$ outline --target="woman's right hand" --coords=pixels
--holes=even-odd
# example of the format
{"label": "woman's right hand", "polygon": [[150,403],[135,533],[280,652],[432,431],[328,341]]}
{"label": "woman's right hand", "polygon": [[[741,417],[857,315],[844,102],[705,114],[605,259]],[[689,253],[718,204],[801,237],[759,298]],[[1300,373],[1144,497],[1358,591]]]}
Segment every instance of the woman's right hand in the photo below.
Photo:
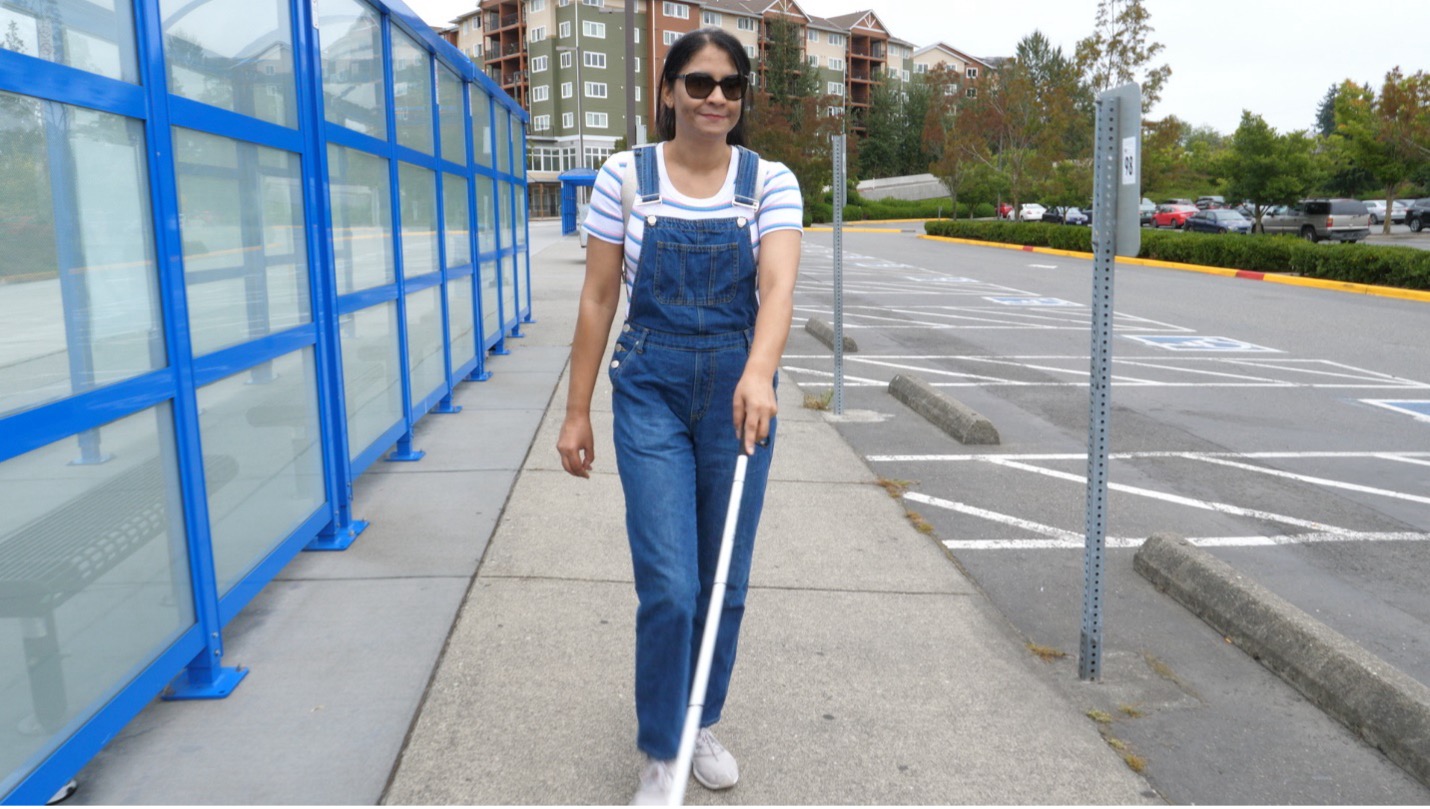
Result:
{"label": "woman's right hand", "polygon": [[565,470],[573,476],[588,478],[594,457],[594,439],[589,414],[568,413],[561,429],[557,446]]}

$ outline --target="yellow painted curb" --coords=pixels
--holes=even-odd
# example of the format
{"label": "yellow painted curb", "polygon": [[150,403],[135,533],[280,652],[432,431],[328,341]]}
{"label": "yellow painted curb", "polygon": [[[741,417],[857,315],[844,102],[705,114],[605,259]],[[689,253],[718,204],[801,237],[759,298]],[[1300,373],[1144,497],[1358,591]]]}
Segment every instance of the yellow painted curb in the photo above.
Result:
{"label": "yellow painted curb", "polygon": [[[1250,273],[1261,277],[1249,280],[1262,280],[1267,282],[1423,302],[1430,302],[1430,291],[1408,289],[1278,274],[1213,267],[1150,259],[1118,257],[1117,263],[1195,272],[1226,277],[1246,277]],[[1095,256],[1090,253],[1044,248],[920,234],[921,239],[976,246],[1001,248],[1028,252],[1091,259]]]}
{"label": "yellow painted curb", "polygon": [[[905,231],[900,229],[884,228],[867,228],[855,226],[847,226],[843,229],[847,232],[853,231],[861,233],[904,233]],[[812,227],[804,229],[807,232],[833,232],[833,228]]]}

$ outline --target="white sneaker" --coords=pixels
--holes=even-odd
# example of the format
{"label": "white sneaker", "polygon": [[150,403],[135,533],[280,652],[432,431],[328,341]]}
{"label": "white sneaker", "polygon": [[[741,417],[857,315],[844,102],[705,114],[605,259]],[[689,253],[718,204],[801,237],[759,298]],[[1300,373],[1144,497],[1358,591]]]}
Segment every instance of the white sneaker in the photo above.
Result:
{"label": "white sneaker", "polygon": [[737,783],[739,776],[738,765],[733,756],[715,738],[708,728],[702,728],[698,733],[693,754],[692,773],[695,779],[708,789],[717,790],[728,789]]}
{"label": "white sneaker", "polygon": [[667,805],[674,786],[674,761],[663,761],[648,757],[647,762],[640,775],[640,785],[632,800],[630,805]]}

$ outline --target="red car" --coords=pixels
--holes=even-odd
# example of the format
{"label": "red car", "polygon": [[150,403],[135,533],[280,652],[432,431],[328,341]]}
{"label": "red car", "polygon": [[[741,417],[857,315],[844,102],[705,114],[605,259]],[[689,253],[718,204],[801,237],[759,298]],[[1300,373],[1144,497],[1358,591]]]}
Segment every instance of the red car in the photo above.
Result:
{"label": "red car", "polygon": [[1158,206],[1152,217],[1152,225],[1157,228],[1169,227],[1179,229],[1183,228],[1187,219],[1198,212],[1198,208],[1194,205],[1180,204],[1165,204]]}

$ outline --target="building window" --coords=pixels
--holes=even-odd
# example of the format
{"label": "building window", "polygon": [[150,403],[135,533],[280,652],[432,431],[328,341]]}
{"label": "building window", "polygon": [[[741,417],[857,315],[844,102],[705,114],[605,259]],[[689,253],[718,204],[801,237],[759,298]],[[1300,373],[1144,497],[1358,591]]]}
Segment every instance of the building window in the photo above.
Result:
{"label": "building window", "polygon": [[978,79],[978,68],[974,67],[968,67],[966,70],[966,78],[971,79]]}
{"label": "building window", "polygon": [[565,7],[570,4],[570,0],[557,0],[557,7]]}
{"label": "building window", "polygon": [[634,88],[634,95],[635,101],[640,102],[642,94],[641,91],[641,87],[638,83]]}
{"label": "building window", "polygon": [[831,117],[838,117],[843,115],[844,111],[842,107],[835,106],[831,106],[827,108],[828,115]]}
{"label": "building window", "polygon": [[758,57],[758,52],[756,46],[752,45],[745,45],[745,51],[751,60],[756,60]]}
{"label": "building window", "polygon": [[606,54],[599,52],[592,52],[588,51],[583,53],[583,63],[585,67],[606,69],[607,63]]}
{"label": "building window", "polygon": [[602,7],[604,4],[604,0],[582,0],[583,5],[598,7]]}
{"label": "building window", "polygon": [[839,46],[845,46],[845,36],[841,34],[830,33],[828,37],[829,44]]}
{"label": "building window", "polygon": [[595,98],[608,98],[608,87],[606,83],[602,82],[585,82],[585,93],[586,97]]}
{"label": "building window", "polygon": [[977,98],[977,87],[970,87],[966,90],[965,94],[967,98]]}
{"label": "building window", "polygon": [[539,115],[533,117],[532,129],[537,132],[550,130],[551,125],[551,115]]}
{"label": "building window", "polygon": [[562,128],[568,130],[574,127],[574,113],[570,112],[562,113]]}
{"label": "building window", "polygon": [[752,18],[744,17],[737,18],[737,26],[738,30],[749,31],[753,31],[757,30],[757,20]]}
{"label": "building window", "polygon": [[641,57],[634,57],[634,71],[639,74],[641,70]]}
{"label": "building window", "polygon": [[561,98],[565,99],[567,98],[571,98],[573,94],[573,82],[565,82],[561,84]]}
{"label": "building window", "polygon": [[546,7],[546,0],[529,0],[528,14],[544,11]]}
{"label": "building window", "polygon": [[663,32],[663,43],[667,46],[673,45],[679,35],[678,32],[667,30]]}
{"label": "building window", "polygon": [[529,42],[534,43],[538,43],[544,41],[546,38],[546,26],[537,26],[530,29],[529,34]]}
{"label": "building window", "polygon": [[608,129],[608,114],[603,112],[587,112],[585,115],[587,128]]}
{"label": "building window", "polygon": [[634,31],[634,41],[637,45],[641,42],[641,30],[638,26]]}
{"label": "building window", "polygon": [[721,26],[723,21],[723,16],[717,12],[705,11],[702,15],[702,24],[708,26]]}
{"label": "building window", "polygon": [[571,68],[573,64],[573,57],[571,51],[565,51],[560,53],[560,68]]}
{"label": "building window", "polygon": [[843,96],[845,89],[843,84],[838,82],[827,82],[827,93],[831,95],[836,95]]}
{"label": "building window", "polygon": [[589,21],[583,21],[583,36],[605,39],[606,35],[606,24],[600,23]]}
{"label": "building window", "polygon": [[558,34],[560,38],[565,39],[570,37],[572,33],[572,28],[571,21],[561,21],[558,26]]}
{"label": "building window", "polygon": [[549,100],[549,85],[539,85],[533,87],[531,91],[531,102],[541,102]]}
{"label": "building window", "polygon": [[904,82],[910,82],[910,74],[908,70],[901,70],[901,77]]}
{"label": "building window", "polygon": [[536,73],[548,71],[549,65],[549,57],[545,55],[533,57],[531,64],[531,72]]}
{"label": "building window", "polygon": [[827,65],[829,69],[840,72],[844,71],[845,67],[844,59],[836,57],[828,57],[827,61]]}
{"label": "building window", "polygon": [[808,63],[810,67],[819,68],[819,56],[812,54],[808,56]]}
{"label": "building window", "polygon": [[677,2],[663,2],[663,12],[666,17],[681,19],[689,19],[689,7]]}
{"label": "building window", "polygon": [[930,67],[926,64],[916,64],[914,70],[915,74],[923,75],[927,73]]}

